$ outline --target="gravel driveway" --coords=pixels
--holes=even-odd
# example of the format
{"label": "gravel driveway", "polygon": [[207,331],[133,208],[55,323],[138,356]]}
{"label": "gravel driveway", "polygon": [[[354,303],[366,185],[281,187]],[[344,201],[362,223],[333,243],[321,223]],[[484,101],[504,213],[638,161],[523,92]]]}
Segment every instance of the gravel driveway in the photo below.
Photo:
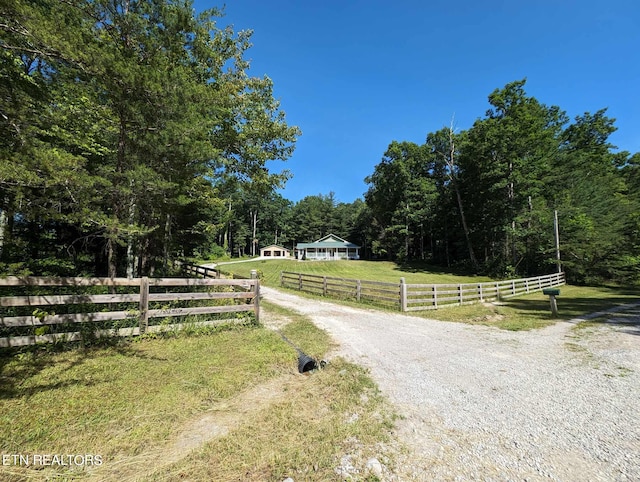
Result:
{"label": "gravel driveway", "polygon": [[477,480],[640,481],[640,304],[627,306],[623,311],[608,316],[608,325],[575,329],[575,322],[561,322],[540,331],[510,332],[488,327],[444,322],[366,309],[357,309],[301,297],[264,287],[262,292],[266,300],[297,310],[311,317],[316,325],[328,331],[340,345],[339,355],[370,368],[372,377],[405,417],[399,424],[399,437],[412,448],[412,453],[402,459],[402,473],[390,476],[390,480]]}

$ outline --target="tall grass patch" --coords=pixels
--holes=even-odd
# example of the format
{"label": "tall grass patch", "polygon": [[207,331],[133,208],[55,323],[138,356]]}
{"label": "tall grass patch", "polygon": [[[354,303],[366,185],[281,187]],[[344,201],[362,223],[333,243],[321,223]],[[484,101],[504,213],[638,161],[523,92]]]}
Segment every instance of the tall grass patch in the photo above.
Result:
{"label": "tall grass patch", "polygon": [[353,480],[341,472],[341,460],[347,456],[352,468],[354,480],[378,480],[366,471],[366,462],[371,457],[376,457],[387,466],[392,466],[393,461],[385,457],[381,444],[389,439],[395,416],[366,371],[339,358],[324,369],[309,376],[301,376],[296,384],[290,387],[285,397],[268,408],[257,413],[241,427],[224,437],[211,442],[201,451],[157,473],[149,479],[154,481],[189,480],[237,480],[250,481],[283,480],[288,477],[298,481],[337,480]]}
{"label": "tall grass patch", "polygon": [[[21,480],[173,480],[184,478],[195,481],[224,480],[271,480],[291,476],[296,480],[337,480],[341,458],[347,455],[362,472],[369,457],[376,456],[390,468],[392,463],[379,447],[389,436],[395,415],[365,370],[339,359],[328,364],[323,370],[297,374],[297,352],[274,331],[256,325],[233,326],[192,333],[176,333],[122,342],[109,347],[97,346],[62,350],[40,347],[0,353],[0,452],[4,454],[99,454],[103,464],[97,468],[0,465],[0,480],[10,482]],[[319,359],[331,348],[331,337],[297,312],[272,307],[275,318],[286,318],[280,332],[308,354]],[[206,419],[221,422],[228,418],[225,407],[242,407],[247,393],[256,405],[252,411],[239,410],[225,435],[213,435],[209,442],[178,454],[174,460],[168,448],[185,433],[185,428]],[[259,396],[264,385],[275,389],[266,402]]]}
{"label": "tall grass patch", "polygon": [[[81,349],[58,352],[35,350],[6,354],[0,356],[0,452],[6,454],[100,454],[107,465],[114,458],[142,453],[170,436],[184,420],[253,385],[293,369],[296,357],[278,335],[263,328],[252,326],[234,329],[226,329],[198,336],[178,336],[147,339],[106,348]],[[35,473],[32,469],[0,466],[0,480],[19,480]],[[55,470],[43,470],[38,474],[50,476],[67,470],[59,467]]]}

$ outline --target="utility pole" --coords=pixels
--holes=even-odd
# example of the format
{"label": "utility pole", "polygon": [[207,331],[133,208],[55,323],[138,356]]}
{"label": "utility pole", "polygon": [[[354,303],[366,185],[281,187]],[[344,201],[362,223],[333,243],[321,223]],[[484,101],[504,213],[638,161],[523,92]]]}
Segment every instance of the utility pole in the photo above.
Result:
{"label": "utility pole", "polygon": [[560,252],[559,235],[558,215],[558,211],[554,209],[554,232],[555,236],[556,254],[557,269],[558,273],[562,272]]}

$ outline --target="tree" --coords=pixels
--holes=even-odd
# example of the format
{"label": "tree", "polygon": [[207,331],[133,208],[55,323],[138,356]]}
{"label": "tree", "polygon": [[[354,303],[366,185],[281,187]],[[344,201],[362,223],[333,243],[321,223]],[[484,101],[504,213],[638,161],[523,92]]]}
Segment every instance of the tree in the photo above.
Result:
{"label": "tree", "polygon": [[549,107],[526,95],[524,90],[525,80],[509,83],[502,89],[497,89],[488,97],[493,109],[488,110],[486,119],[478,119],[467,133],[467,143],[459,158],[461,188],[472,209],[468,213],[474,244],[484,252],[484,261],[495,274],[516,270],[524,262],[532,271],[539,263],[535,259],[535,249],[527,242],[533,229],[545,229],[534,224],[539,217],[533,210],[545,208],[541,198],[545,179],[551,170],[558,150],[559,140],[566,117],[558,107]]}
{"label": "tree", "polygon": [[593,114],[589,113],[579,116],[564,130],[558,158],[560,167],[549,183],[549,198],[558,211],[561,231],[561,249],[565,268],[573,280],[580,282],[589,282],[599,279],[610,279],[618,277],[616,266],[627,249],[628,242],[624,234],[630,205],[625,192],[627,188],[618,166],[618,156],[612,151],[615,147],[609,143],[608,138],[615,130],[615,120],[606,116],[606,108]]}
{"label": "tree", "polygon": [[[454,193],[460,219],[464,234],[470,261],[474,269],[478,272],[479,268],[473,248],[472,242],[470,236],[470,231],[464,209],[464,205],[463,198],[459,184],[459,169],[457,159],[459,154],[458,143],[460,137],[455,134],[452,121],[451,126],[434,133],[427,135],[426,142],[426,146],[434,157],[434,173],[438,173],[440,180],[442,195],[442,188],[449,183]],[[446,176],[446,180],[442,179]]]}
{"label": "tree", "polygon": [[364,198],[381,230],[377,254],[385,254],[389,257],[397,257],[401,259],[424,258],[426,229],[432,214],[436,195],[435,184],[430,173],[431,166],[428,161],[427,150],[422,146],[409,142],[398,142],[394,141],[389,146],[381,162],[376,166],[373,174],[364,180],[370,185]]}
{"label": "tree", "polygon": [[[63,2],[44,0],[11,0],[4,11],[10,20],[2,26],[0,48],[3,65],[13,66],[1,80],[3,131],[12,134],[0,148],[7,161],[0,171],[3,240],[7,239],[13,221],[18,218],[24,225],[50,223],[58,246],[95,252],[94,272],[100,272],[103,264],[111,277],[126,270],[128,275],[150,273],[159,265],[164,265],[176,246],[174,240],[180,230],[204,229],[209,232],[222,221],[211,219],[207,230],[198,214],[177,219],[176,215],[196,201],[206,204],[195,212],[224,215],[220,203],[213,200],[216,191],[201,182],[229,176],[269,191],[283,184],[288,173],[272,174],[265,169],[267,160],[284,160],[291,155],[299,129],[288,126],[273,93],[271,79],[248,77],[245,53],[250,46],[250,32],[237,32],[215,26],[216,9],[194,16],[191,1],[70,0]],[[23,80],[18,91],[9,80],[17,75]],[[14,209],[20,199],[28,200],[22,206],[20,214]]]}

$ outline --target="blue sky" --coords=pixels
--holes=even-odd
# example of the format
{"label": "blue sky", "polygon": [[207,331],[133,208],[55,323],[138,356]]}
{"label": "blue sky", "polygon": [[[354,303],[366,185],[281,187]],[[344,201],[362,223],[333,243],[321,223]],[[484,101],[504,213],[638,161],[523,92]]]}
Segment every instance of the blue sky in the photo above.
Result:
{"label": "blue sky", "polygon": [[[294,175],[281,194],[294,202],[308,195],[335,193],[338,202],[352,202],[368,189],[363,179],[372,173],[392,140],[423,143],[427,134],[450,124],[453,117],[457,129],[466,130],[490,108],[486,97],[495,89],[515,80],[527,78],[526,92],[546,105],[558,105],[572,117],[608,107],[607,115],[616,119],[617,132],[609,139],[621,150],[640,152],[640,3],[636,0],[502,0],[420,1],[304,0],[227,0],[220,26],[233,25],[235,31],[253,29],[253,46],[248,52],[251,76],[269,76],[290,125],[298,125],[303,133],[290,160],[269,165],[273,170],[289,169]],[[196,11],[223,5],[210,0],[195,0]]]}

